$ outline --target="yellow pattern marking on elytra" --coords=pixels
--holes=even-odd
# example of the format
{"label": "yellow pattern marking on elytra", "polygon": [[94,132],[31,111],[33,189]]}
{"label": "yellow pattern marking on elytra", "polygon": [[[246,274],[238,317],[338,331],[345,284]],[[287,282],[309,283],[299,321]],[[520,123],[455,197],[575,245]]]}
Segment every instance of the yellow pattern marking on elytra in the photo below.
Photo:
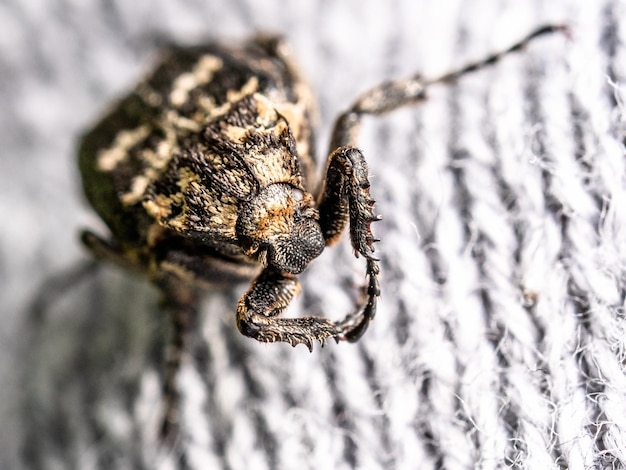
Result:
{"label": "yellow pattern marking on elytra", "polygon": [[223,61],[219,58],[212,55],[203,55],[195,65],[191,71],[180,75],[174,82],[169,96],[169,100],[172,105],[176,107],[182,107],[188,100],[190,92],[197,87],[210,82],[215,71],[219,70],[223,65]]}
{"label": "yellow pattern marking on elytra", "polygon": [[150,127],[146,125],[142,125],[134,129],[126,129],[121,131],[117,134],[111,147],[99,151],[97,155],[97,168],[104,172],[109,172],[115,169],[117,165],[126,159],[128,155],[128,151],[133,147],[143,141],[150,134]]}

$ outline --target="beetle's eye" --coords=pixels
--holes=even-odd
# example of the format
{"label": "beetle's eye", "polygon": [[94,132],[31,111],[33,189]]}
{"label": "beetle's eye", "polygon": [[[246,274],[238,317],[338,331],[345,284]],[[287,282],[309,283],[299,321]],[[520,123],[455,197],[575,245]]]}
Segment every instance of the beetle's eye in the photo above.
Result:
{"label": "beetle's eye", "polygon": [[297,188],[292,188],[291,193],[291,194],[293,198],[296,202],[300,202],[303,200],[304,196],[304,195],[303,191]]}

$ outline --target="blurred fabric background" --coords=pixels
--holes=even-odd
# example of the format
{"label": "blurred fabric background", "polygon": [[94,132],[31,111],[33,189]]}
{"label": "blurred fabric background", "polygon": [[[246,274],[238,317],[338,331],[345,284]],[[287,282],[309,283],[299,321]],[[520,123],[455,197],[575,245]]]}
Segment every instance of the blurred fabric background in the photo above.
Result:
{"label": "blurred fabric background", "polygon": [[[626,226],[625,161],[626,3],[622,0],[491,1],[364,0],[314,1],[183,0],[179,1],[0,0],[0,383],[0,467],[4,469],[137,468],[233,469],[626,468],[626,388],[625,363]],[[327,344],[323,349],[259,344],[238,334],[233,310],[246,285],[208,295],[180,377],[182,432],[174,449],[161,448],[156,437],[161,406],[161,373],[170,326],[153,287],[110,266],[86,267],[89,257],[77,240],[81,227],[107,232],[82,198],[75,154],[79,136],[151,66],[162,44],[241,40],[262,31],[284,34],[319,100],[318,158],[323,166],[333,120],[357,95],[381,81],[415,73],[434,76],[508,46],[546,22],[568,24],[572,34],[540,37],[521,52],[450,86],[434,86],[426,103],[365,122],[360,142],[370,164],[373,194],[384,220],[374,226],[382,269],[382,296],[377,318],[359,344]],[[351,309],[364,278],[364,261],[355,259],[345,238],[341,245],[325,251],[301,277],[304,290],[287,314],[316,313],[338,319]]]}

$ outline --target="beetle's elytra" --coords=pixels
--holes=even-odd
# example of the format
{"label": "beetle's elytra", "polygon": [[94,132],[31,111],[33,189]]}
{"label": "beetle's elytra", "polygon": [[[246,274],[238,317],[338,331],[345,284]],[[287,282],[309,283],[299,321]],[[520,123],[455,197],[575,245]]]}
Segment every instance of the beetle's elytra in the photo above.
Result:
{"label": "beetle's elytra", "polygon": [[[430,81],[415,77],[381,84],[360,97],[336,119],[324,176],[317,179],[311,118],[316,113],[312,92],[302,79],[282,39],[275,37],[260,37],[235,47],[217,44],[169,49],[158,66],[83,139],[79,157],[85,195],[111,231],[106,239],[85,230],[82,240],[96,256],[145,274],[162,289],[174,315],[176,355],[169,368],[165,392],[173,402],[173,380],[178,365],[184,329],[196,307],[198,288],[252,279],[252,285],[237,304],[237,325],[242,333],[263,342],[282,341],[312,347],[313,341],[359,339],[374,316],[379,289],[377,260],[373,254],[375,240],[370,225],[379,218],[373,211],[367,164],[356,142],[362,116],[378,115],[424,99],[427,86],[439,82],[447,82],[497,61],[502,56],[520,48],[537,36],[566,29],[561,26],[547,26],[537,30],[507,50]],[[336,242],[347,226],[354,251],[365,258],[367,282],[361,302],[342,321],[334,322],[321,317],[284,318],[280,315],[300,289],[296,276],[327,246]]]}

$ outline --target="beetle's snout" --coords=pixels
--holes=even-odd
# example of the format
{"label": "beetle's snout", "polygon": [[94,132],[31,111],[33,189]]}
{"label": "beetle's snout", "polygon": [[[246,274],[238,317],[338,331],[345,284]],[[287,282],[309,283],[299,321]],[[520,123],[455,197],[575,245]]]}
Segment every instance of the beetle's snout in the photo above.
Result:
{"label": "beetle's snout", "polygon": [[293,229],[290,233],[278,235],[270,242],[268,250],[268,264],[281,271],[293,274],[298,274],[302,272],[314,258],[320,255],[323,250],[325,245],[319,224],[315,220],[309,219],[305,219],[295,224]]}

